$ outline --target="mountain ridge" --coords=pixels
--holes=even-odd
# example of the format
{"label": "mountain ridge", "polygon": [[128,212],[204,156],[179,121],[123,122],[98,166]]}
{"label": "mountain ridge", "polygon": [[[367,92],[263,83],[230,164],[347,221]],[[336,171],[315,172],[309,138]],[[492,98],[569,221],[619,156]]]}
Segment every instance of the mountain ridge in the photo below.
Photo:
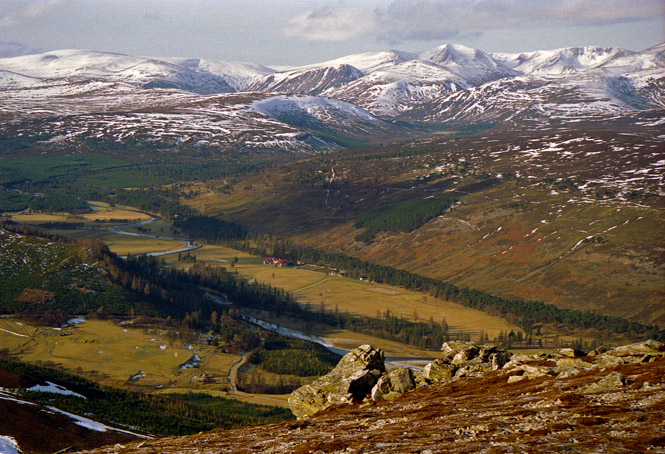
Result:
{"label": "mountain ridge", "polygon": [[[24,130],[29,135],[44,135],[43,131],[35,131],[30,121],[48,119],[43,128],[49,136],[81,146],[83,137],[119,142],[145,136],[148,141],[180,146],[184,144],[229,147],[238,143],[240,149],[261,149],[315,152],[328,151],[360,143],[345,122],[362,125],[363,143],[382,142],[393,137],[423,137],[431,127],[505,124],[517,128],[560,128],[581,121],[594,126],[618,120],[635,123],[636,112],[665,108],[665,42],[639,52],[616,48],[574,47],[517,54],[488,53],[459,44],[447,44],[419,53],[392,50],[354,54],[314,64],[278,70],[253,63],[220,61],[191,58],[158,58],[71,49],[0,59],[0,103],[6,112],[0,134],[11,136],[15,130]],[[252,108],[253,101],[281,95],[316,96],[328,112],[312,123],[310,112],[298,119],[295,110],[286,122]],[[352,104],[359,109],[347,109],[326,99]],[[165,114],[168,109],[167,125],[150,113]],[[365,112],[383,121],[366,123]],[[262,122],[272,131],[268,136],[261,129]],[[57,117],[66,113],[65,125]],[[121,113],[113,110],[122,103]]]}

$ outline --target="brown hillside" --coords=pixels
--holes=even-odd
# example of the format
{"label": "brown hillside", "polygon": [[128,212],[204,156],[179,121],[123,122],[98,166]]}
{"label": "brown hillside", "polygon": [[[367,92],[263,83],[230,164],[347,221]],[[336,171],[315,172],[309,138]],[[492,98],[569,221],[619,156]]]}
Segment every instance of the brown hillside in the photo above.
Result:
{"label": "brown hillside", "polygon": [[[556,379],[550,376],[508,383],[510,372],[500,371],[490,373],[483,378],[463,378],[447,384],[422,387],[393,401],[331,408],[310,420],[214,431],[194,436],[158,439],[145,442],[111,446],[87,452],[98,453],[160,453],[164,452],[209,453],[397,453],[600,452],[625,453],[665,451],[665,359],[661,358],[646,364],[636,363],[604,368],[596,368],[572,377]],[[613,371],[625,376],[626,384],[600,391],[587,387],[608,377]]]}

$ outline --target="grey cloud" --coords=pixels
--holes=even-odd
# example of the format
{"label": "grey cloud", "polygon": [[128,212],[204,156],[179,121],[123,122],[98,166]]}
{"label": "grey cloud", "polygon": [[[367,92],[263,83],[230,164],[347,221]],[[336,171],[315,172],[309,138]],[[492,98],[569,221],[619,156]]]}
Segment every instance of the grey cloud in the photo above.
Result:
{"label": "grey cloud", "polygon": [[351,8],[339,3],[334,6],[324,6],[295,15],[284,30],[284,34],[314,41],[339,41],[360,36],[373,36],[377,41],[387,42],[449,40],[478,36],[484,31],[505,29],[522,30],[546,27],[606,25],[646,20],[651,20],[655,17],[665,17],[665,3],[661,0],[394,0],[389,4],[369,10],[359,2]]}
{"label": "grey cloud", "polygon": [[353,8],[347,8],[339,6],[332,8],[328,6],[321,8],[305,11],[292,17],[282,32],[286,36],[290,36],[312,41],[324,41],[331,42],[348,40],[376,31],[376,24],[373,19],[372,15],[361,9]]}
{"label": "grey cloud", "polygon": [[415,31],[424,32],[423,36],[435,36],[439,33],[447,34],[457,31],[519,28],[524,29],[546,26],[575,26],[613,24],[652,19],[656,17],[665,17],[665,3],[660,0],[549,0],[545,1],[533,0],[393,0],[389,6],[382,10],[375,10],[376,18],[382,26],[392,27],[399,31]]}
{"label": "grey cloud", "polygon": [[145,13],[142,17],[143,20],[152,21],[157,21],[161,20],[161,17],[157,14],[149,13]]}
{"label": "grey cloud", "polygon": [[17,42],[0,42],[0,58],[12,57],[43,52],[45,49],[37,48],[33,48]]}
{"label": "grey cloud", "polygon": [[20,24],[26,20],[37,17],[47,13],[63,3],[63,0],[34,0],[29,2],[28,2],[23,6],[0,17],[0,26],[5,27],[12,27]]}

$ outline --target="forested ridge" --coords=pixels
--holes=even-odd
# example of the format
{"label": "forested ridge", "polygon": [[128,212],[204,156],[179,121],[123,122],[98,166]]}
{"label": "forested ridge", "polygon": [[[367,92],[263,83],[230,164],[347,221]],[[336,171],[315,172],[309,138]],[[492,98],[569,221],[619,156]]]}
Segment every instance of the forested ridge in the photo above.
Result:
{"label": "forested ridge", "polygon": [[389,232],[393,233],[406,232],[410,232],[419,228],[432,219],[446,212],[456,201],[455,199],[443,198],[431,198],[429,199],[408,201],[388,206],[372,212],[364,214],[357,218],[354,224],[356,228],[365,228],[363,232],[356,236],[356,240],[361,241],[369,244],[379,232]]}

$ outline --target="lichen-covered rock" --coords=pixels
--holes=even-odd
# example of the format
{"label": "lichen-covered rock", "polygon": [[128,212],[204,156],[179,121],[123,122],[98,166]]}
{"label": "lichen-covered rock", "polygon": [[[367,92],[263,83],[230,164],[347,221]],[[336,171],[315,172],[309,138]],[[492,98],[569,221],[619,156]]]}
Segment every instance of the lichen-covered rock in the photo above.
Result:
{"label": "lichen-covered rock", "polygon": [[462,361],[473,359],[478,354],[479,350],[478,346],[474,342],[456,341],[449,341],[442,344],[443,359],[452,362],[456,356]]}
{"label": "lichen-covered rock", "polygon": [[509,362],[511,354],[505,351],[498,351],[490,354],[488,359],[490,364],[493,371],[500,369]]}
{"label": "lichen-covered rock", "polygon": [[643,342],[622,346],[617,347],[610,350],[605,353],[606,355],[619,356],[646,355],[644,354],[665,354],[665,343],[650,339]]}
{"label": "lichen-covered rock", "polygon": [[622,388],[626,386],[627,382],[625,378],[621,373],[617,372],[612,372],[605,377],[599,381],[588,386],[584,390],[585,393],[590,393],[611,391]]}
{"label": "lichen-covered rock", "polygon": [[586,356],[586,353],[580,350],[572,348],[561,348],[560,350],[559,348],[559,353],[564,356],[573,358]]}
{"label": "lichen-covered rock", "polygon": [[289,397],[289,404],[292,412],[299,420],[313,415],[335,404],[347,403],[362,400],[369,394],[381,375],[385,372],[384,355],[383,350],[375,349],[369,345],[363,345],[354,349],[343,357],[335,368],[328,374],[318,379],[310,385],[304,386],[295,390]]}
{"label": "lichen-covered rock", "polygon": [[567,357],[565,358],[561,358],[556,361],[557,368],[562,368],[575,367],[583,369],[589,369],[595,367],[594,364],[584,360]]}
{"label": "lichen-covered rock", "polygon": [[492,344],[487,344],[489,345],[481,345],[479,348],[478,356],[484,359],[485,360],[489,360],[489,359],[491,355],[504,350],[499,350],[497,346]]}
{"label": "lichen-covered rock", "polygon": [[526,364],[522,364],[514,368],[514,370],[519,370],[523,371],[523,376],[529,379],[532,379],[547,376],[554,376],[556,373],[552,367]]}
{"label": "lichen-covered rock", "polygon": [[524,375],[512,375],[508,377],[507,382],[510,384],[522,381],[528,379],[528,377]]}
{"label": "lichen-covered rock", "polygon": [[429,384],[442,383],[446,383],[452,379],[457,369],[457,367],[451,364],[446,363],[442,360],[438,359],[424,366],[420,377]]}
{"label": "lichen-covered rock", "polygon": [[492,365],[487,362],[479,362],[469,361],[460,365],[455,373],[455,378],[463,377],[468,376],[481,376],[492,371]]}
{"label": "lichen-covered rock", "polygon": [[558,373],[556,377],[559,379],[569,378],[577,375],[582,371],[578,368],[573,366],[569,367],[563,368],[557,368]]}
{"label": "lichen-covered rock", "polygon": [[415,384],[413,372],[407,368],[399,368],[393,370],[386,374],[380,377],[376,384],[372,389],[371,394],[371,398],[375,401],[386,399],[386,400],[390,400],[415,388]]}
{"label": "lichen-covered rock", "polygon": [[565,357],[557,359],[554,371],[557,375],[557,378],[568,378],[576,375],[583,371],[589,370],[598,367],[594,364],[574,357]]}
{"label": "lichen-covered rock", "polygon": [[606,353],[610,348],[604,345],[601,345],[595,349],[590,352],[589,352],[587,356],[592,357],[594,357]]}
{"label": "lichen-covered rock", "polygon": [[625,364],[625,360],[620,357],[607,354],[601,354],[594,358],[595,363],[602,366],[613,366]]}

